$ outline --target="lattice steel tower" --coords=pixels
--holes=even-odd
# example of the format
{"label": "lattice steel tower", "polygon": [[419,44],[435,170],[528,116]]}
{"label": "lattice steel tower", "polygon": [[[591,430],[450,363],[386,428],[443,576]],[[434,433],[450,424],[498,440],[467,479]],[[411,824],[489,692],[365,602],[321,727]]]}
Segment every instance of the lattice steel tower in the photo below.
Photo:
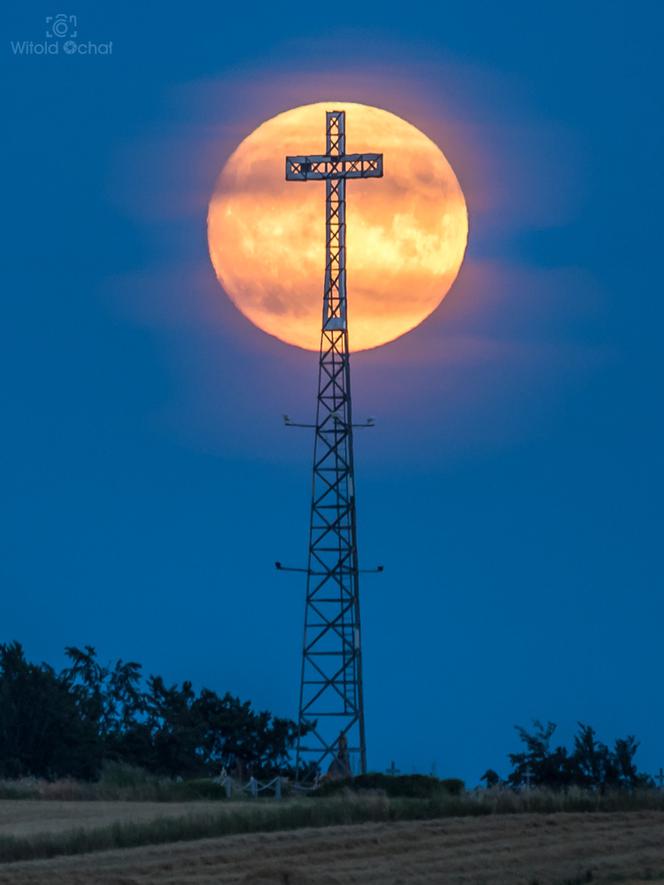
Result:
{"label": "lattice steel tower", "polygon": [[296,770],[332,769],[341,774],[366,770],[366,760],[361,655],[358,552],[357,548],[352,419],[346,285],[346,179],[381,177],[383,173],[383,154],[345,154],[345,111],[326,112],[326,154],[286,157],[286,179],[292,181],[325,180],[326,189],[326,258],[316,420],[315,429],[313,480],[308,559],[305,617],[299,709],[299,723],[317,723],[309,733],[297,741]]}

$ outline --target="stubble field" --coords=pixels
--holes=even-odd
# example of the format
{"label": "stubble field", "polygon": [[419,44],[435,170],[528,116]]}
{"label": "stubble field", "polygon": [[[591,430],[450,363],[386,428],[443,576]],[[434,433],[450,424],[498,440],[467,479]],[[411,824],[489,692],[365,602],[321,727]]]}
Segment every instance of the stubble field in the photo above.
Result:
{"label": "stubble field", "polygon": [[[543,885],[575,885],[579,883],[638,883],[664,879],[664,813],[658,811],[601,813],[513,814],[300,829],[288,832],[258,833],[28,861],[0,864],[0,885],[157,885],[350,885],[400,885],[404,883],[469,883]],[[9,802],[0,802],[0,835],[28,835],[106,825],[115,821],[148,820],[169,815],[179,816],[192,809],[190,804],[94,802]],[[196,803],[197,813],[209,803]]]}
{"label": "stubble field", "polygon": [[119,823],[137,823],[162,818],[179,818],[186,814],[224,813],[242,807],[246,803],[235,803],[226,810],[223,803],[217,801],[175,802],[98,801],[32,801],[0,800],[0,836],[32,836],[42,833],[61,833],[77,829],[89,830]]}

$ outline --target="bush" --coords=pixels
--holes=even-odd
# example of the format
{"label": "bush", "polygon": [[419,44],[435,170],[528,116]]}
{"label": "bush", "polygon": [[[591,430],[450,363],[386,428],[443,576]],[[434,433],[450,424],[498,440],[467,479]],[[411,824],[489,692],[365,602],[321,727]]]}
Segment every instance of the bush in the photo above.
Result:
{"label": "bush", "polygon": [[381,790],[389,797],[417,798],[422,799],[433,798],[443,795],[460,796],[464,790],[464,781],[453,778],[441,780],[431,776],[414,774],[410,775],[395,776],[379,773],[370,773],[363,775],[324,783],[313,795],[319,797],[326,797],[342,793],[348,789],[359,792],[370,790]]}
{"label": "bush", "polygon": [[226,799],[225,787],[208,779],[194,779],[171,783],[169,784],[168,793],[169,800],[174,801],[205,800],[222,800]]}
{"label": "bush", "polygon": [[102,768],[99,782],[103,787],[128,788],[135,788],[140,787],[157,782],[158,778],[141,767],[122,762],[110,761],[104,761]]}

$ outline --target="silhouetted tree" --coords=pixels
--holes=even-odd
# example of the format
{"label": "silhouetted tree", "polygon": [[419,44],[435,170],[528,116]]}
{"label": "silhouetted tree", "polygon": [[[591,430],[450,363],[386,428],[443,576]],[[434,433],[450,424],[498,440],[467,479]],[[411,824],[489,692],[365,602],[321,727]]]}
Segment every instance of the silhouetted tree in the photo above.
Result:
{"label": "silhouetted tree", "polygon": [[551,748],[551,739],[556,729],[556,724],[549,722],[545,725],[535,719],[532,732],[517,726],[516,730],[525,748],[522,752],[508,755],[513,768],[506,781],[514,788],[520,788],[527,784],[558,789],[573,785],[603,791],[608,788],[631,788],[641,785],[652,785],[652,778],[638,773],[634,759],[639,744],[633,736],[616,740],[613,750],[598,740],[594,728],[578,722],[578,731],[574,739],[574,749],[570,754],[565,747]]}
{"label": "silhouetted tree", "polygon": [[523,752],[509,755],[513,770],[508,777],[508,783],[514,787],[520,787],[527,783],[534,786],[565,786],[571,782],[570,763],[567,751],[564,747],[550,748],[551,739],[556,729],[556,724],[549,722],[545,725],[536,719],[533,723],[534,729],[532,733],[519,726],[515,728],[526,748]]}
{"label": "silhouetted tree", "polygon": [[575,748],[572,758],[574,768],[575,782],[578,786],[604,788],[607,783],[607,779],[611,779],[611,756],[607,746],[597,740],[595,732],[592,727],[579,723],[579,730],[574,739]]}
{"label": "silhouetted tree", "polygon": [[291,768],[289,754],[297,735],[296,723],[265,712],[255,712],[250,704],[227,693],[221,697],[206,687],[197,693],[190,682],[168,686],[160,676],[150,676],[144,684],[139,663],[118,661],[111,667],[101,665],[92,646],[66,648],[69,665],[59,674],[45,664],[38,666],[28,663],[18,642],[0,648],[0,775],[8,777],[30,774],[46,777],[68,775],[85,778],[97,775],[104,760],[122,761],[162,775],[195,777],[213,773],[240,764],[243,769],[262,777]]}
{"label": "silhouetted tree", "polygon": [[28,775],[47,777],[72,776],[82,778],[95,777],[101,763],[103,747],[93,723],[82,713],[66,679],[58,675],[47,664],[35,665],[27,662],[21,644],[14,642],[0,645],[0,774],[5,777],[18,777]]}
{"label": "silhouetted tree", "polygon": [[500,777],[497,772],[492,769],[487,769],[487,771],[481,776],[480,780],[485,782],[486,787],[490,788],[498,786],[500,783]]}
{"label": "silhouetted tree", "polygon": [[611,773],[615,784],[626,787],[644,786],[652,784],[652,779],[648,776],[638,772],[634,760],[639,744],[632,735],[624,739],[616,739],[611,757],[612,767]]}

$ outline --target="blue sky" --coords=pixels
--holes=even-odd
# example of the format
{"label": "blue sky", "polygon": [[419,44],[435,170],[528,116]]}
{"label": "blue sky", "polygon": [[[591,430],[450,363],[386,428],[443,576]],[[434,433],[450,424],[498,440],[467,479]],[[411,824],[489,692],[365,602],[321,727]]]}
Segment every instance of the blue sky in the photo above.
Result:
{"label": "blue sky", "polygon": [[[4,137],[2,424],[1,640],[21,639],[32,657],[60,663],[64,645],[94,643],[103,658],[138,658],[149,671],[236,693],[282,715],[295,715],[304,587],[298,579],[274,574],[274,559],[299,563],[305,556],[311,440],[280,427],[282,411],[309,419],[315,391],[315,356],[289,348],[248,325],[220,291],[207,258],[205,206],[227,153],[261,120],[292,105],[332,97],[380,103],[435,136],[456,170],[468,199],[471,230],[467,260],[451,293],[430,320],[398,342],[353,360],[355,413],[377,416],[379,426],[357,440],[359,529],[362,563],[385,562],[385,573],[362,585],[369,765],[436,771],[475,782],[489,765],[505,773],[507,752],[517,747],[513,726],[538,718],[559,722],[561,740],[569,738],[578,719],[593,724],[605,741],[632,732],[641,740],[641,767],[653,771],[663,764],[661,690],[662,573],[661,256],[661,13],[656,3],[507,3],[362,5],[337,24],[316,5],[291,16],[282,4],[258,4],[253,15],[237,4],[76,4],[67,10],[17,2],[3,15]],[[106,57],[15,55],[10,41],[43,41],[46,15],[76,14],[80,40],[114,43]]]}

